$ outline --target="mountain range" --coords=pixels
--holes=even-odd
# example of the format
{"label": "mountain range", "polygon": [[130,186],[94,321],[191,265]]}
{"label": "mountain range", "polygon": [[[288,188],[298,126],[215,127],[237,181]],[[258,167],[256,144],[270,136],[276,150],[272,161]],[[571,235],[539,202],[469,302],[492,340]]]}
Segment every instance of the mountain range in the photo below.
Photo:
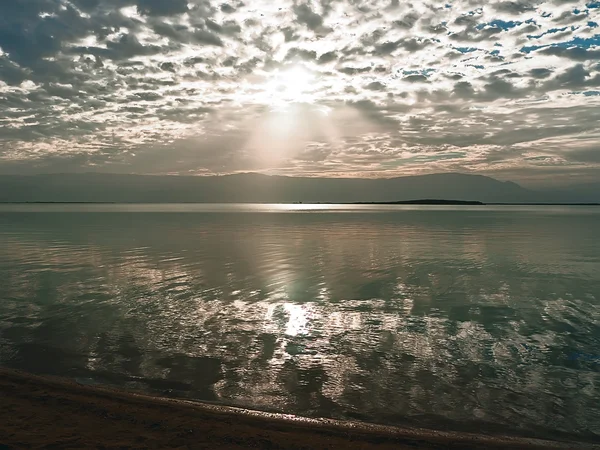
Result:
{"label": "mountain range", "polygon": [[0,176],[0,202],[94,202],[161,203],[189,202],[208,203],[253,202],[265,203],[302,202],[342,203],[363,202],[389,202],[419,199],[445,199],[475,201],[490,203],[579,203],[600,201],[600,183],[576,186],[561,190],[531,190],[509,181],[501,181],[481,175],[450,173],[380,179],[338,178],[309,178],[266,175],[251,173],[214,176],[173,176],[85,173],[81,174],[52,174],[28,176]]}

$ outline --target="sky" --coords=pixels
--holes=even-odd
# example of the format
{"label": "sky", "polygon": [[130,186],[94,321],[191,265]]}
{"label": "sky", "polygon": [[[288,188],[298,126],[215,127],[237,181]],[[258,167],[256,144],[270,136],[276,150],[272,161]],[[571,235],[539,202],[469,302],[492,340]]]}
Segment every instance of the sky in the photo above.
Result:
{"label": "sky", "polygon": [[499,1],[460,0],[443,2],[384,0],[226,0],[0,0],[0,174],[83,172],[202,175],[248,172],[300,176],[351,177],[387,177],[444,172],[478,173],[531,186],[600,182],[600,2],[595,0]]}

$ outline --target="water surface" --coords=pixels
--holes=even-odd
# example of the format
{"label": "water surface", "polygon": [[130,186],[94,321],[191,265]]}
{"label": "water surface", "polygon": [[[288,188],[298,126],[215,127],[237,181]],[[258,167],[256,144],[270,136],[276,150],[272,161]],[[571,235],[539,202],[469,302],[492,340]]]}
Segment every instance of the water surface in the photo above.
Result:
{"label": "water surface", "polygon": [[84,383],[104,383],[161,394],[301,415],[353,419],[397,425],[555,437],[599,438],[600,426],[600,207],[539,207],[343,205],[54,205],[0,205],[0,364],[33,372],[73,377]]}

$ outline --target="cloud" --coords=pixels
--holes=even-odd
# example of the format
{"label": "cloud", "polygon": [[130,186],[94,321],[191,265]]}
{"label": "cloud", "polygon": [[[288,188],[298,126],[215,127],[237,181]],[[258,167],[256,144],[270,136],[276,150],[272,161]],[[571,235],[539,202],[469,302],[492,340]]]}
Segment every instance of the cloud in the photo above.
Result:
{"label": "cloud", "polygon": [[386,86],[383,83],[375,81],[376,82],[372,82],[365,86],[366,89],[378,91],[376,90],[385,90]]}
{"label": "cloud", "polygon": [[565,153],[565,156],[568,160],[583,163],[600,163],[600,145],[594,145],[590,147],[578,149]]}
{"label": "cloud", "polygon": [[306,3],[303,3],[294,7],[294,11],[296,18],[298,22],[306,25],[310,30],[314,31],[318,31],[322,29],[323,25],[323,17],[312,10],[310,6]]}
{"label": "cloud", "polygon": [[428,82],[428,78],[424,75],[420,74],[412,74],[414,75],[410,75],[403,78],[404,81],[411,83],[424,82]]}
{"label": "cloud", "polygon": [[323,53],[319,56],[318,61],[319,64],[325,64],[336,60],[338,57],[337,53],[334,51],[330,51]]}
{"label": "cloud", "polygon": [[535,68],[530,70],[530,74],[533,78],[537,79],[542,78],[546,78],[552,74],[552,70],[547,68]]}
{"label": "cloud", "polygon": [[415,12],[410,12],[405,15],[401,18],[393,21],[393,26],[404,29],[412,29],[415,25],[419,19],[419,15]]}
{"label": "cloud", "polygon": [[410,4],[389,0],[294,0],[270,1],[146,0],[13,0],[0,2],[0,173],[92,170],[149,173],[224,173],[254,169],[271,173],[382,176],[452,170],[496,174],[540,181],[541,166],[553,173],[599,174],[600,164],[596,157],[600,118],[600,38],[594,17],[598,10],[594,2],[461,0],[439,6],[420,0]]}
{"label": "cloud", "polygon": [[307,60],[313,60],[317,59],[317,52],[313,50],[309,50],[291,47],[288,51],[286,58],[288,60],[298,59]]}
{"label": "cloud", "polygon": [[500,12],[505,12],[513,15],[517,15],[531,11],[535,10],[534,2],[524,1],[502,1],[495,4],[493,8]]}
{"label": "cloud", "polygon": [[143,15],[160,16],[169,16],[184,13],[188,11],[188,4],[187,0],[171,0],[167,1],[159,0],[137,0],[137,4],[138,12]]}
{"label": "cloud", "polygon": [[600,50],[591,49],[587,49],[579,47],[566,48],[554,46],[550,46],[542,49],[537,52],[543,55],[547,55],[558,56],[578,61],[596,60],[600,58]]}

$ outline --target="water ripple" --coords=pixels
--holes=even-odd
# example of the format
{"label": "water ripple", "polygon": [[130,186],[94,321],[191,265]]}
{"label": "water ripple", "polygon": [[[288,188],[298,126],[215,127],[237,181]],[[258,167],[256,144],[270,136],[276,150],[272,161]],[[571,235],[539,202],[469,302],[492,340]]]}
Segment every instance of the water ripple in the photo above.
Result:
{"label": "water ripple", "polygon": [[182,205],[165,214],[137,204],[130,215],[123,207],[106,205],[93,212],[36,213],[0,212],[0,363],[25,370],[69,376],[166,394],[306,415],[351,418],[393,424],[497,431],[549,437],[567,435],[592,439],[600,434],[600,245],[595,230],[600,229],[600,214],[586,209],[510,210],[393,209],[352,211],[348,205],[342,209],[284,210],[278,206],[242,207],[243,214],[223,206],[186,214]]}

